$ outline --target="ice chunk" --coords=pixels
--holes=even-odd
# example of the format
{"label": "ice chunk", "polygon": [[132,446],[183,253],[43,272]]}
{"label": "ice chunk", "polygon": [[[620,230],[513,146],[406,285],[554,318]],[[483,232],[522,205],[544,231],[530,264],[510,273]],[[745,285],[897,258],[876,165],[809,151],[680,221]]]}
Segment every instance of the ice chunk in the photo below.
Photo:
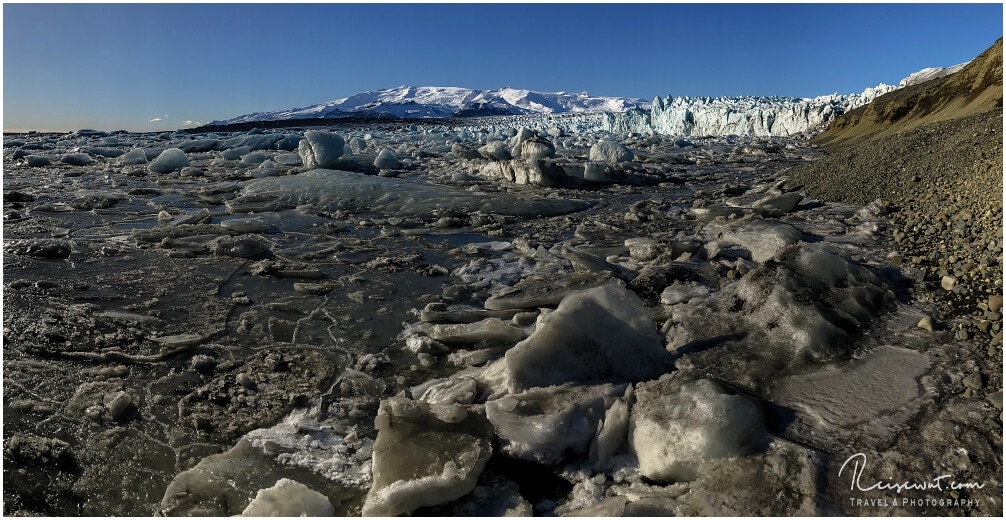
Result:
{"label": "ice chunk", "polygon": [[362,153],[366,149],[367,145],[367,141],[360,137],[356,136],[349,140],[348,144],[352,152],[357,154]]}
{"label": "ice chunk", "polygon": [[688,282],[675,281],[672,285],[665,287],[660,296],[660,303],[663,305],[671,305],[687,302],[693,298],[707,295],[711,292],[709,288],[694,281]]}
{"label": "ice chunk", "polygon": [[586,181],[598,183],[606,183],[611,181],[624,173],[618,167],[608,163],[594,162],[587,162],[582,165],[582,178]]}
{"label": "ice chunk", "polygon": [[515,135],[511,139],[509,144],[511,149],[515,155],[520,155],[520,148],[523,142],[536,136],[536,133],[532,130],[526,127],[517,128]]}
{"label": "ice chunk", "polygon": [[50,165],[50,160],[47,156],[33,155],[28,155],[25,159],[28,167],[41,167]]}
{"label": "ice chunk", "polygon": [[477,392],[477,384],[474,378],[462,376],[463,377],[452,378],[446,379],[425,388],[418,400],[434,405],[443,404],[460,404],[464,405],[473,403]]}
{"label": "ice chunk", "polygon": [[764,262],[786,247],[795,244],[803,239],[803,235],[800,230],[788,224],[772,220],[753,220],[731,223],[721,226],[711,225],[706,229],[717,232],[717,237],[721,240],[739,245],[750,252],[751,260],[759,263]]}
{"label": "ice chunk", "polygon": [[240,156],[241,163],[247,165],[258,165],[262,163],[267,160],[268,156],[264,153],[260,151],[252,152]]}
{"label": "ice chunk", "polygon": [[62,156],[59,162],[65,164],[76,166],[86,166],[96,163],[87,153],[70,153]]}
{"label": "ice chunk", "polygon": [[274,157],[273,160],[275,163],[286,166],[300,166],[302,163],[300,156],[297,154],[281,154]]}
{"label": "ice chunk", "polygon": [[232,148],[224,151],[221,153],[221,157],[226,160],[236,160],[241,159],[241,157],[250,153],[251,152],[251,148],[247,146],[241,146],[236,148]]}
{"label": "ice chunk", "polygon": [[125,165],[134,165],[147,163],[146,152],[140,148],[135,148],[119,157],[119,163]]}
{"label": "ice chunk", "polygon": [[258,167],[250,171],[255,178],[261,178],[273,176],[277,175],[277,169],[275,163],[271,160],[267,159],[259,164]]}
{"label": "ice chunk", "polygon": [[[268,456],[245,436],[232,448],[226,452],[210,456],[202,460],[194,467],[177,475],[168,485],[158,509],[159,514],[165,516],[208,516],[223,517],[241,514],[257,491],[271,486],[276,483],[283,472],[276,467],[275,452]],[[348,485],[343,493],[357,499],[358,493]],[[299,438],[306,437],[301,431]]]}
{"label": "ice chunk", "polygon": [[672,377],[664,377],[657,381],[639,384],[636,389],[637,402],[632,410],[629,436],[632,449],[638,457],[640,473],[649,479],[664,482],[693,480],[698,474],[700,465],[708,459],[743,456],[758,449],[766,435],[763,415],[759,405],[746,397],[733,393],[712,380],[702,379],[679,384]]}
{"label": "ice chunk", "polygon": [[641,261],[650,261],[656,258],[660,254],[661,250],[660,246],[652,238],[646,237],[635,237],[624,240],[625,247],[628,248],[630,255],[634,260]]}
{"label": "ice chunk", "polygon": [[735,217],[740,217],[754,212],[745,208],[718,206],[710,206],[706,207],[692,207],[688,211],[700,221],[705,222],[710,222],[720,217],[726,218]]}
{"label": "ice chunk", "polygon": [[766,271],[775,271],[775,277],[755,276],[743,279],[738,288],[738,295],[752,304],[763,297],[764,304],[756,306],[752,316],[763,324],[774,323],[785,328],[780,333],[793,343],[797,350],[817,355],[830,353],[829,348],[836,340],[857,329],[874,318],[875,312],[894,299],[890,291],[880,277],[868,269],[853,262],[847,257],[820,243],[800,244],[778,255],[779,268],[768,267]]}
{"label": "ice chunk", "polygon": [[459,143],[453,143],[451,147],[451,152],[460,159],[471,160],[480,159],[483,157],[478,152],[466,146]]}
{"label": "ice chunk", "polygon": [[511,392],[518,392],[530,388],[574,382],[605,381],[639,381],[655,378],[666,372],[670,366],[670,356],[661,344],[652,320],[638,297],[619,284],[611,282],[605,285],[566,296],[555,311],[541,318],[535,332],[506,353],[507,385]]}
{"label": "ice chunk", "polygon": [[618,142],[611,140],[601,140],[590,147],[589,158],[590,162],[613,163],[617,163],[631,161],[635,155],[624,145]]}
{"label": "ice chunk", "polygon": [[590,460],[597,469],[605,468],[611,459],[619,450],[626,440],[629,427],[629,403],[633,388],[629,386],[626,390],[624,396],[613,401],[605,412],[605,416],[599,424],[597,433],[590,447]]}
{"label": "ice chunk", "polygon": [[780,215],[791,211],[803,198],[802,194],[795,192],[788,192],[790,193],[776,194],[769,195],[755,202],[754,207],[764,210],[768,215]]}
{"label": "ice chunk", "polygon": [[474,378],[466,376],[445,379],[424,387],[418,400],[429,405],[428,411],[438,419],[446,423],[459,423],[467,417],[467,405],[471,404],[475,399],[477,392],[477,383]]}
{"label": "ice chunk", "polygon": [[304,165],[309,168],[323,168],[328,167],[344,154],[345,143],[342,137],[332,133],[310,130],[305,132],[304,139],[299,142],[298,152]]}
{"label": "ice chunk", "polygon": [[568,295],[573,292],[599,286],[611,279],[610,272],[585,272],[575,273],[569,276],[549,276],[545,277],[531,276],[525,277],[512,287],[493,295],[487,299],[484,305],[486,309],[494,310],[517,309],[526,309],[557,305]]}
{"label": "ice chunk", "polygon": [[503,180],[517,184],[526,185],[538,185],[550,187],[556,187],[562,185],[568,179],[562,168],[549,161],[541,160],[532,161],[521,159],[507,161],[495,161],[482,164],[477,172],[484,177]]}
{"label": "ice chunk", "polygon": [[462,247],[462,251],[468,254],[489,253],[500,253],[512,250],[513,246],[511,242],[497,241],[489,241],[491,242],[469,243]]}
{"label": "ice chunk", "polygon": [[244,510],[241,515],[258,517],[271,516],[294,517],[317,516],[333,516],[335,510],[328,498],[304,485],[291,479],[282,478],[272,487],[259,490],[254,498]]}
{"label": "ice chunk", "polygon": [[437,341],[452,344],[472,344],[491,341],[496,342],[515,343],[524,338],[524,333],[521,329],[509,326],[500,319],[495,317],[490,317],[478,322],[467,324],[444,324],[434,325],[424,324],[420,326],[427,335]]}
{"label": "ice chunk", "polygon": [[172,219],[167,221],[167,225],[172,226],[176,226],[196,224],[210,220],[210,213],[208,209],[203,208],[199,210],[191,213],[184,213],[174,217],[169,214],[166,215],[166,218]]}
{"label": "ice chunk", "polygon": [[569,385],[537,388],[517,394],[510,394],[486,403],[486,413],[501,441],[501,450],[514,457],[545,463],[561,463],[568,453],[586,454],[598,430],[598,424],[605,416],[607,404],[625,392],[625,385],[606,384],[597,386],[575,386]]}
{"label": "ice chunk", "polygon": [[384,148],[377,156],[374,161],[374,166],[380,169],[396,169],[402,166],[395,154],[390,149]]}
{"label": "ice chunk", "polygon": [[373,464],[374,482],[363,506],[363,516],[392,516],[411,512],[420,507],[440,504],[460,497],[472,491],[492,452],[492,427],[482,415],[469,412],[462,421],[455,423],[443,422],[430,412],[428,404],[415,402],[404,398],[391,398],[381,402],[375,424],[379,431],[373,449]]}
{"label": "ice chunk", "polygon": [[492,141],[479,148],[478,151],[485,159],[500,161],[508,161],[513,159],[509,149],[505,143],[501,141]]}
{"label": "ice chunk", "polygon": [[522,143],[520,154],[522,158],[528,161],[535,161],[555,156],[555,146],[550,142],[542,138],[534,137]]}
{"label": "ice chunk", "polygon": [[148,169],[151,173],[162,174],[168,173],[179,170],[190,165],[189,160],[184,151],[177,148],[170,148],[165,150],[155,159],[149,164]]}

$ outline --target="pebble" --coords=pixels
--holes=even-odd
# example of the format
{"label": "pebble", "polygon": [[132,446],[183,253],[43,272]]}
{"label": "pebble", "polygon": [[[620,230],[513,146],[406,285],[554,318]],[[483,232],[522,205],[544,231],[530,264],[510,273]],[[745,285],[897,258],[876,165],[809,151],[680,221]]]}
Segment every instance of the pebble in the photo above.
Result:
{"label": "pebble", "polygon": [[966,329],[960,329],[956,334],[956,339],[963,341],[969,339],[970,335]]}
{"label": "pebble", "polygon": [[918,322],[917,326],[922,329],[932,332],[935,330],[935,324],[933,318],[929,316],[925,316]]}
{"label": "pebble", "polygon": [[191,360],[190,367],[195,371],[207,373],[213,371],[217,364],[217,360],[207,355],[195,355]]}
{"label": "pebble", "polygon": [[986,399],[990,404],[998,410],[1001,411],[1003,410],[1003,392],[1002,390],[989,394]]}
{"label": "pebble", "polygon": [[949,291],[953,290],[957,282],[956,278],[949,276],[944,276],[941,280],[941,286],[944,290]]}
{"label": "pebble", "polygon": [[257,386],[255,382],[245,373],[238,373],[235,379],[237,383],[246,388],[250,390],[257,390]]}
{"label": "pebble", "polygon": [[111,419],[116,420],[129,408],[132,403],[132,398],[126,391],[119,391],[107,406],[107,410]]}
{"label": "pebble", "polygon": [[999,311],[1002,309],[1003,299],[1003,295],[994,295],[989,297],[988,304],[988,309],[992,311]]}
{"label": "pebble", "polygon": [[963,378],[962,383],[965,387],[975,390],[980,390],[982,387],[982,376],[979,370],[976,369],[973,373]]}

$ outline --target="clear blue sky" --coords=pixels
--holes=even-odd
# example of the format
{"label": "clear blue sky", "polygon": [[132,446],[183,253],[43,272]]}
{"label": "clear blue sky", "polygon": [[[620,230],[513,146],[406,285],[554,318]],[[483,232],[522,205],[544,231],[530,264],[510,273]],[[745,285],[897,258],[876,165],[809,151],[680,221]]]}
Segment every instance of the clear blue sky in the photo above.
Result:
{"label": "clear blue sky", "polygon": [[307,106],[364,91],[404,85],[496,88],[507,86],[548,92],[585,90],[594,95],[652,98],[657,95],[768,95],[807,96],[857,92],[881,82],[895,83],[908,74],[927,66],[948,66],[972,59],[1004,34],[1002,4],[780,4],[766,5],[586,4],[366,5],[274,4],[46,5],[7,4],[3,5],[3,129],[70,130],[88,128],[142,131],[184,128],[188,122],[206,122],[255,112]]}

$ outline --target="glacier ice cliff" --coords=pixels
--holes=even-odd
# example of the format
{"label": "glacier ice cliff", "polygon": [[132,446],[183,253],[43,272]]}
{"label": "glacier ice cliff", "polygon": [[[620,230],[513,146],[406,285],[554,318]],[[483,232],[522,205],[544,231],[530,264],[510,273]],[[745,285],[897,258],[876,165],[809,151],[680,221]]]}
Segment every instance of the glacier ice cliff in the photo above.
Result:
{"label": "glacier ice cliff", "polygon": [[621,113],[604,113],[603,129],[609,132],[623,134],[631,133],[692,136],[719,135],[792,136],[822,128],[834,118],[848,111],[871,102],[875,98],[900,87],[881,84],[876,87],[867,88],[862,93],[846,95],[833,94],[811,98],[775,97],[677,97],[655,98],[649,110],[634,108]]}

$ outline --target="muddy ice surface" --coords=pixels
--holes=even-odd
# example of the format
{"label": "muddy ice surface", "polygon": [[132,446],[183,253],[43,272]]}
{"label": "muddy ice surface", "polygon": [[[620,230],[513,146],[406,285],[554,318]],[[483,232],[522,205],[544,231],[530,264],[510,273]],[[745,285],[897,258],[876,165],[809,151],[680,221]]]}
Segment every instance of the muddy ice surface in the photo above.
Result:
{"label": "muddy ice surface", "polygon": [[[950,323],[933,327],[926,301],[914,294],[920,271],[895,265],[883,201],[861,208],[811,201],[785,179],[785,168],[819,155],[799,139],[629,137],[562,126],[562,120],[487,118],[462,126],[387,124],[194,135],[81,132],[4,136],[4,513],[56,515],[582,515],[1001,514],[1001,383],[997,374],[974,374],[967,362],[982,347],[950,338]],[[977,500],[968,506],[913,505],[863,510],[837,468],[859,451],[871,459],[864,479],[888,475],[927,479],[946,472],[986,488],[920,493],[921,497]]]}

